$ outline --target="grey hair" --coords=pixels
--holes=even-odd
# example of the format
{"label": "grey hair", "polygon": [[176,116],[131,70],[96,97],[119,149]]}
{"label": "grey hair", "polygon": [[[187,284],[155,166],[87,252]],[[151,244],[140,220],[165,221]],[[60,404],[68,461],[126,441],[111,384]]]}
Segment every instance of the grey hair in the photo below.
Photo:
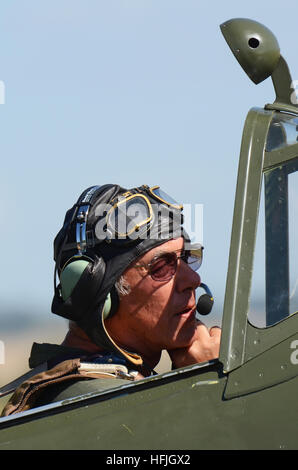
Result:
{"label": "grey hair", "polygon": [[123,275],[116,281],[115,286],[115,288],[119,296],[124,296],[130,293],[131,289],[131,288],[128,282]]}
{"label": "grey hair", "polygon": [[[115,286],[116,290],[119,296],[124,296],[130,293],[131,289],[131,288],[128,282],[123,275],[116,281]],[[74,327],[76,326],[76,322],[72,320],[69,320],[69,327]]]}

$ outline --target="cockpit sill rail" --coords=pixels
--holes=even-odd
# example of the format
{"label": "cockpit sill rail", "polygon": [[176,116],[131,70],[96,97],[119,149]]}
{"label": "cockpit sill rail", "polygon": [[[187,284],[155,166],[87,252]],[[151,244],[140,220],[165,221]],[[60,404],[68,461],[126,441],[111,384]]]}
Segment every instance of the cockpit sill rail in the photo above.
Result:
{"label": "cockpit sill rail", "polygon": [[[36,419],[40,419],[46,416],[66,411],[66,409],[75,408],[83,406],[88,406],[96,402],[103,401],[136,392],[167,384],[171,382],[195,376],[199,372],[207,372],[213,370],[218,370],[219,376],[223,376],[222,369],[222,365],[218,358],[206,362],[192,365],[160,374],[154,375],[135,382],[128,382],[124,385],[119,385],[115,387],[99,391],[94,391],[77,396],[72,398],[59,401],[24,411],[5,417],[0,417],[0,430],[12,426],[20,424],[24,422]],[[210,380],[210,385],[217,382],[213,380]]]}

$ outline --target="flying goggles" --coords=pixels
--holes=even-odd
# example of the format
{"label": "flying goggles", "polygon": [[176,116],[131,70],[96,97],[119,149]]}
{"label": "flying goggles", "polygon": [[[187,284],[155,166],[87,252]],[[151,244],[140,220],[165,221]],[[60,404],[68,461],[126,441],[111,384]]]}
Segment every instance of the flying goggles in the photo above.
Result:
{"label": "flying goggles", "polygon": [[184,207],[179,204],[157,186],[151,187],[143,186],[139,189],[143,191],[139,193],[133,193],[129,191],[121,195],[108,211],[106,217],[106,238],[111,239],[127,239],[125,238],[135,239],[146,238],[148,235],[148,229],[153,226],[154,221],[158,216],[163,218],[164,232],[168,223],[169,233],[173,223],[181,225],[181,211]]}
{"label": "flying goggles", "polygon": [[[121,243],[138,239],[153,238],[170,238],[171,234],[181,226],[183,206],[176,201],[157,186],[150,187],[145,185],[131,191],[127,191],[119,195],[109,204],[103,203],[97,207],[98,222],[95,225],[93,237],[93,244],[96,240],[103,241],[121,240]],[[89,209],[88,204],[83,204],[79,206],[76,218],[77,223],[76,228],[76,244],[79,254],[82,255],[86,250],[88,245],[87,220]],[[156,230],[156,226],[162,227],[162,234]],[[154,225],[155,229],[150,231]]]}

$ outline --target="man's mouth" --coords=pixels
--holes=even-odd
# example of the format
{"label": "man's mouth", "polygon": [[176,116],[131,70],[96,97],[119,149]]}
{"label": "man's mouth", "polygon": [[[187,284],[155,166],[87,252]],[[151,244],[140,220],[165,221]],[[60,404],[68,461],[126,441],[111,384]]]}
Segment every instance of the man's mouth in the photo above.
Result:
{"label": "man's mouth", "polygon": [[192,315],[193,314],[195,314],[196,306],[191,306],[193,307],[188,307],[181,311],[176,314],[177,315],[185,317],[188,317]]}

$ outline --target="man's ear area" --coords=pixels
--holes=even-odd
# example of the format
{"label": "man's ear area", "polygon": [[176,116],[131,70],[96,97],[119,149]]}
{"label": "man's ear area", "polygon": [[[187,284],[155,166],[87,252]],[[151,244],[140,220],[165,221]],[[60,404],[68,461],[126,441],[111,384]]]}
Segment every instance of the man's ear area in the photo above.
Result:
{"label": "man's ear area", "polygon": [[129,294],[131,291],[131,287],[129,282],[125,273],[124,274],[120,276],[120,278],[116,281],[115,286],[116,291],[118,295],[120,298],[124,296]]}

